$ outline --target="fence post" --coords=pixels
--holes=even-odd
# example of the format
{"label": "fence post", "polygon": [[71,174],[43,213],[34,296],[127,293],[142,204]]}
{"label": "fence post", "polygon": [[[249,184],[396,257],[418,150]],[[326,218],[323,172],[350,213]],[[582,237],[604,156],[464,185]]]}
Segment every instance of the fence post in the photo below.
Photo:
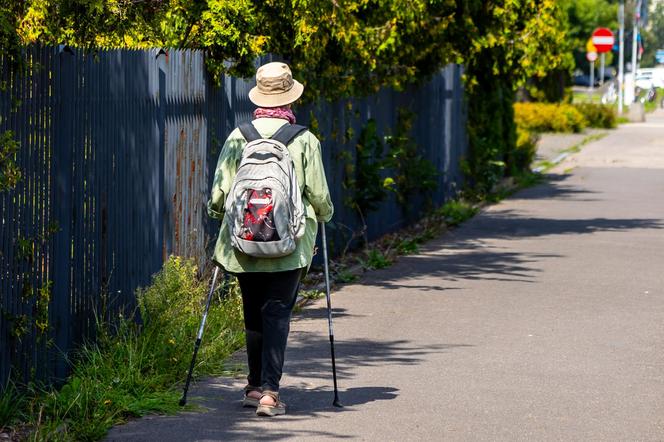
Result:
{"label": "fence post", "polygon": [[157,176],[157,194],[154,199],[156,206],[153,210],[157,215],[158,223],[154,245],[160,248],[151,255],[155,258],[154,268],[161,268],[167,257],[165,244],[164,240],[165,236],[165,230],[163,214],[163,209],[165,189],[165,104],[161,99],[165,92],[165,65],[167,54],[166,50],[160,49],[157,53],[155,63],[150,66],[156,66],[157,72],[157,88],[155,96],[152,97],[157,107],[154,122],[157,133],[155,138],[158,143],[156,157],[159,164],[159,168]]}
{"label": "fence post", "polygon": [[51,262],[53,279],[51,307],[49,311],[54,332],[55,347],[52,357],[55,378],[63,379],[67,374],[67,364],[62,356],[67,354],[71,346],[71,256],[72,240],[71,233],[72,211],[72,152],[73,98],[76,82],[76,57],[68,47],[60,46],[57,53],[53,79],[55,103],[53,111],[53,134],[51,174],[54,182],[51,206],[53,210],[52,217],[59,227],[53,238],[52,258]]}
{"label": "fence post", "polygon": [[160,185],[160,193],[159,202],[162,206],[160,210],[161,216],[161,221],[159,225],[160,235],[160,239],[162,246],[162,262],[166,262],[173,249],[172,242],[172,224],[170,211],[168,210],[170,202],[166,193],[165,179],[166,125],[166,65],[168,53],[161,49],[157,55],[158,77],[158,112],[157,112],[159,136],[159,163],[160,171],[159,175]]}

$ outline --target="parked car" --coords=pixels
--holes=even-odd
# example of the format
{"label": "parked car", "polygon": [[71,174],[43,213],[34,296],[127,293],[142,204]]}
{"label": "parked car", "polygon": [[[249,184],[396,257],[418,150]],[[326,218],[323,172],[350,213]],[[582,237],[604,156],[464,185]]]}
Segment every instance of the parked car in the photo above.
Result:
{"label": "parked car", "polygon": [[605,72],[603,80],[605,80],[602,82],[607,83],[613,81],[615,78],[615,76],[608,72]]}
{"label": "parked car", "polygon": [[651,87],[660,88],[664,88],[664,68],[643,68],[637,70],[636,81],[636,86],[642,89],[650,89]]}
{"label": "parked car", "polygon": [[[590,87],[590,76],[586,74],[581,74],[579,75],[574,75],[573,80],[573,84],[577,86],[583,86]],[[599,86],[600,82],[599,83],[599,78],[595,77],[593,82],[593,86],[595,87]]]}
{"label": "parked car", "polygon": [[638,89],[645,90],[651,89],[653,86],[653,76],[652,72],[637,72],[636,78],[635,80],[635,84]]}

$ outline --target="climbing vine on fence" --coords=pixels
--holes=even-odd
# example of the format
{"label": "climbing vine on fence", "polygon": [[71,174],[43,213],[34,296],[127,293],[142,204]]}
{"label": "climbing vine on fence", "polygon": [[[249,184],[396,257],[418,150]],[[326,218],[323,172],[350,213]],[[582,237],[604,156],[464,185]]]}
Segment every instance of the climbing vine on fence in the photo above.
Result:
{"label": "climbing vine on fence", "polygon": [[343,185],[345,192],[344,204],[356,211],[362,223],[361,231],[353,236],[364,236],[366,241],[366,218],[384,202],[392,191],[407,218],[420,215],[423,210],[414,210],[413,202],[423,203],[422,209],[431,208],[431,194],[436,190],[438,173],[434,165],[422,155],[421,150],[414,141],[411,133],[414,115],[411,111],[399,109],[396,127],[391,134],[380,137],[375,120],[369,119],[362,129],[355,144],[354,152],[342,151],[338,158],[343,161],[345,172]]}
{"label": "climbing vine on fence", "polygon": [[[49,327],[48,316],[48,311],[51,293],[52,281],[44,281],[40,287],[34,287],[30,279],[30,273],[26,271],[23,275],[24,279],[21,282],[21,301],[27,305],[32,305],[30,319],[22,318],[26,315],[12,316],[5,312],[5,318],[13,323],[11,334],[18,339],[35,326],[39,336],[44,336]],[[47,247],[53,235],[59,231],[58,223],[50,223],[45,232],[30,237],[18,236],[14,242],[15,260],[13,264],[16,269],[23,267],[33,267],[37,255],[44,256],[47,252]]]}
{"label": "climbing vine on fence", "polygon": [[384,162],[385,166],[391,170],[391,181],[385,184],[396,193],[397,200],[405,213],[408,217],[417,216],[421,210],[413,210],[413,203],[423,203],[425,208],[431,208],[431,195],[436,190],[438,173],[435,167],[430,161],[423,157],[421,150],[412,138],[411,131],[415,114],[411,110],[399,109],[396,127],[393,134],[387,137],[388,152]]}
{"label": "climbing vine on fence", "polygon": [[14,135],[12,131],[7,131],[0,134],[0,192],[8,190],[12,188],[17,184],[21,177],[21,173],[19,168],[16,163],[16,158],[19,148],[19,143],[14,139]]}
{"label": "climbing vine on fence", "polygon": [[369,119],[359,134],[355,149],[354,162],[352,152],[342,151],[339,156],[345,160],[345,171],[344,188],[349,191],[345,199],[345,204],[366,213],[376,210],[385,199],[387,193],[382,176],[382,172],[385,168],[384,161],[384,145],[378,133],[375,119]]}
{"label": "climbing vine on fence", "polygon": [[343,188],[346,193],[344,200],[344,204],[351,209],[355,210],[361,222],[360,230],[352,233],[351,242],[357,237],[364,237],[365,247],[368,243],[366,218],[372,212],[377,210],[386,197],[387,192],[382,175],[384,168],[384,146],[381,138],[378,133],[375,119],[369,119],[362,129],[355,144],[354,152],[343,150],[339,152],[338,157],[344,164],[344,173]]}

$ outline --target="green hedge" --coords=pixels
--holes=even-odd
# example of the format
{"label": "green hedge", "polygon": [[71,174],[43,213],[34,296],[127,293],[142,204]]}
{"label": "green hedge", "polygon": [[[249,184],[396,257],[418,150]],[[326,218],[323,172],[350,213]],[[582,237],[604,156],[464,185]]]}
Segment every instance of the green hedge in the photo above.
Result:
{"label": "green hedge", "polygon": [[537,103],[514,103],[515,121],[519,128],[531,131],[540,132],[580,132],[589,124],[583,114],[575,106],[567,104]]}
{"label": "green hedge", "polygon": [[517,103],[514,105],[515,119],[518,127],[524,130],[539,132],[581,132],[585,127],[604,128],[615,128],[617,124],[617,116],[611,107],[599,104],[589,103],[567,104],[541,103]]}
{"label": "green hedge", "polygon": [[572,105],[585,117],[589,127],[600,128],[615,128],[617,125],[617,117],[612,107],[600,104],[590,103],[581,103]]}
{"label": "green hedge", "polygon": [[515,98],[514,88],[510,80],[492,74],[491,66],[498,61],[492,58],[493,53],[488,52],[481,64],[467,72],[468,77],[474,79],[477,85],[482,84],[482,88],[470,85],[467,90],[469,151],[461,164],[467,179],[465,183],[465,196],[471,199],[481,199],[487,196],[503,177],[520,173],[514,163],[516,144],[516,129],[513,106]]}

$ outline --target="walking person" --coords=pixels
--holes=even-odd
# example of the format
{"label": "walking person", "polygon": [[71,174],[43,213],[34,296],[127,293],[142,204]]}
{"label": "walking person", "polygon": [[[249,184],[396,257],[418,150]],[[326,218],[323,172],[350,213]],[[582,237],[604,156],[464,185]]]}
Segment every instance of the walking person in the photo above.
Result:
{"label": "walking person", "polygon": [[285,413],[285,405],[279,398],[279,383],[281,378],[292,310],[295,303],[300,280],[304,277],[312,261],[319,220],[325,223],[332,218],[333,208],[323,167],[320,142],[310,131],[298,125],[290,105],[301,97],[305,87],[293,78],[287,63],[273,62],[260,67],[256,74],[256,86],[249,92],[249,98],[257,107],[254,113],[254,120],[235,129],[226,140],[219,157],[208,207],[209,216],[223,220],[212,260],[227,271],[237,276],[242,294],[249,372],[242,405],[257,407],[257,415],[272,416]]}

